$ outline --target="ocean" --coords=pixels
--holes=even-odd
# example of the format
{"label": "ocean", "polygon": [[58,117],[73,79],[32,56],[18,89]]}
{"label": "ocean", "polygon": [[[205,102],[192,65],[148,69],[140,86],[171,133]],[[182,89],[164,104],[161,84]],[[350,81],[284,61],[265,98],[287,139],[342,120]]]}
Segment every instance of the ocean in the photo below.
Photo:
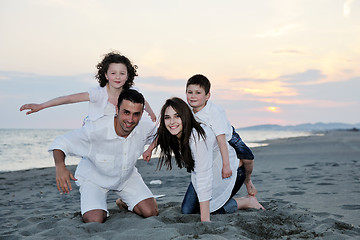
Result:
{"label": "ocean", "polygon": [[[47,150],[50,145],[56,136],[63,134],[71,130],[59,129],[0,129],[0,172],[23,170],[35,168],[53,167],[54,165],[52,156]],[[262,146],[264,144],[257,143],[265,140],[314,135],[310,132],[298,131],[266,131],[244,130],[237,131],[245,143],[251,148]],[[78,163],[80,159],[76,157],[66,157],[66,165],[73,165]],[[156,157],[155,153],[152,157]]]}

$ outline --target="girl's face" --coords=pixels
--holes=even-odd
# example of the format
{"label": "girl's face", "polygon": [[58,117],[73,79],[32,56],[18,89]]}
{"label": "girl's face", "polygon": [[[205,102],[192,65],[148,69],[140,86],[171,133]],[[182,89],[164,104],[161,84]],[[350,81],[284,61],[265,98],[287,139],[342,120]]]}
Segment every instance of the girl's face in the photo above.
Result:
{"label": "girl's face", "polygon": [[166,108],[164,116],[164,122],[167,129],[170,133],[171,134],[176,136],[179,138],[180,138],[183,128],[182,121],[178,113],[170,106]]}
{"label": "girl's face", "polygon": [[128,78],[128,74],[126,65],[121,63],[111,63],[105,75],[106,79],[107,79],[110,86],[111,87],[117,89],[122,88],[127,80]]}

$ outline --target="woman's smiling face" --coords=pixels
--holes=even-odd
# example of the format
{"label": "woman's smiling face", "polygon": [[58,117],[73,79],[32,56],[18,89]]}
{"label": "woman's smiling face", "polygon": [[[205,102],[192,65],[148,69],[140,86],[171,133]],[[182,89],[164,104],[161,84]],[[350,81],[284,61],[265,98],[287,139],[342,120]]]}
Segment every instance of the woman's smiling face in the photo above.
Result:
{"label": "woman's smiling face", "polygon": [[176,136],[179,138],[180,138],[183,128],[182,121],[178,113],[170,106],[166,108],[164,116],[164,123],[167,129],[170,133],[171,134]]}

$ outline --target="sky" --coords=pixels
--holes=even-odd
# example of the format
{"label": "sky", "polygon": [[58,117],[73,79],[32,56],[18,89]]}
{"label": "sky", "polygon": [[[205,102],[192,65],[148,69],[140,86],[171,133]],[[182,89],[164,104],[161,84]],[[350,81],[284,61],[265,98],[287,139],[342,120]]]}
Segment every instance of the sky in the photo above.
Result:
{"label": "sky", "polygon": [[88,102],[50,108],[30,115],[18,111],[21,105],[27,103],[40,103],[59,96],[85,91],[98,85],[94,77],[97,63],[101,61],[104,54],[114,50],[121,52],[137,65],[139,76],[135,78],[135,85],[145,96],[157,115],[166,99],[175,96],[185,99],[185,83],[192,75],[200,73],[208,77],[212,84],[210,100],[224,108],[230,123],[237,128],[265,124],[294,125],[304,123],[331,122],[360,123],[360,0],[257,0],[251,1],[229,0],[222,1],[214,0],[138,0],[128,1],[106,0],[0,0],[0,128],[78,128],[88,111]]}

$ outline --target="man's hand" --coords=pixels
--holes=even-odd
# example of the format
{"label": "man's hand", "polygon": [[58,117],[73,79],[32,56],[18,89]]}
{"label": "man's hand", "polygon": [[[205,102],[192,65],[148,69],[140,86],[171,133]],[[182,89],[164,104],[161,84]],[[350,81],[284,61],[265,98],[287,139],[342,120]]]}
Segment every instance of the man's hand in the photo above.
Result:
{"label": "man's hand", "polygon": [[224,166],[223,164],[222,173],[222,178],[225,179],[223,178],[228,178],[232,176],[232,172],[229,165]]}
{"label": "man's hand", "polygon": [[69,170],[64,166],[56,166],[56,182],[59,192],[68,193],[72,190],[70,179],[76,181],[78,181],[77,180]]}
{"label": "man's hand", "polygon": [[248,182],[245,178],[245,184],[247,189],[248,195],[252,196],[256,196],[257,192],[257,190],[253,184],[251,180],[248,180]]}

